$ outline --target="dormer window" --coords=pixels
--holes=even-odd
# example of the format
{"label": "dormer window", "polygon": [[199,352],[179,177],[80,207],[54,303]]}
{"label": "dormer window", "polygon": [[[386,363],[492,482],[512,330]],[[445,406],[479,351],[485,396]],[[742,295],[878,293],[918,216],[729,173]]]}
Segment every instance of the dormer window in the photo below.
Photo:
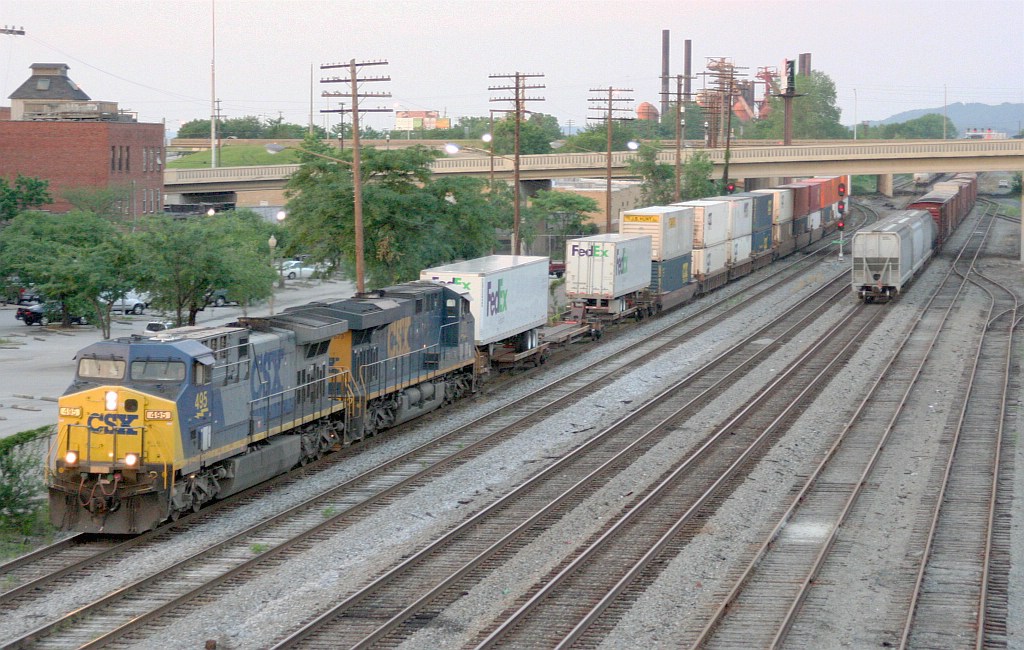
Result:
{"label": "dormer window", "polygon": [[36,89],[42,91],[47,91],[50,87],[50,79],[46,78],[41,78],[36,80]]}

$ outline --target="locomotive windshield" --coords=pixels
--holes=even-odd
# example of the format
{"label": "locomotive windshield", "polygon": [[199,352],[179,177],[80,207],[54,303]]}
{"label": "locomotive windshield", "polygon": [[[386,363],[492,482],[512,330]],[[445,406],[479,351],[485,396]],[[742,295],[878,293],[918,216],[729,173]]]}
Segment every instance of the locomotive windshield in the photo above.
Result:
{"label": "locomotive windshield", "polygon": [[131,363],[131,377],[132,381],[153,382],[164,382],[168,381],[175,382],[184,381],[186,374],[186,367],[182,361],[170,360],[138,360]]}
{"label": "locomotive windshield", "polygon": [[123,379],[125,374],[126,362],[122,359],[106,358],[108,359],[90,358],[86,357],[79,360],[78,373],[79,377],[87,379]]}

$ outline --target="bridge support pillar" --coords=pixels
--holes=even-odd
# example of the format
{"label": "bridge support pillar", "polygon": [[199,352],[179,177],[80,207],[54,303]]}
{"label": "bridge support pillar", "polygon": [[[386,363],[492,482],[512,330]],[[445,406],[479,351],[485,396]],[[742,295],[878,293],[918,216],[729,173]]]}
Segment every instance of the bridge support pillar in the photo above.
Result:
{"label": "bridge support pillar", "polygon": [[894,191],[893,174],[880,174],[876,176],[877,184],[877,191],[885,196],[890,198],[894,196]]}

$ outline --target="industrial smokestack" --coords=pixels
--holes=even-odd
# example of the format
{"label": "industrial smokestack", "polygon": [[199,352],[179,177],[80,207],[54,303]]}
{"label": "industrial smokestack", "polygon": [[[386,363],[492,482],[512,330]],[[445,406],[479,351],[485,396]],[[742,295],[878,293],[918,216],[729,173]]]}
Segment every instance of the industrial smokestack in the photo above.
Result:
{"label": "industrial smokestack", "polygon": [[662,64],[661,87],[661,101],[660,103],[661,109],[660,115],[663,119],[668,110],[669,74],[670,31],[666,29],[662,31]]}
{"label": "industrial smokestack", "polygon": [[691,79],[692,75],[691,70],[691,40],[687,39],[684,42],[684,101],[689,101],[691,97]]}
{"label": "industrial smokestack", "polygon": [[799,62],[798,71],[801,76],[808,76],[811,72],[811,53],[801,53],[798,60]]}

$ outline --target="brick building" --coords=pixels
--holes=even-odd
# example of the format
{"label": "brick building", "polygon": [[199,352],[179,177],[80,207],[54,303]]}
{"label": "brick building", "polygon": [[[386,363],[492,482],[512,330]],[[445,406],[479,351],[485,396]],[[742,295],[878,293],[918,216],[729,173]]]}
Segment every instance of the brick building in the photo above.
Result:
{"label": "brick building", "polygon": [[32,64],[33,75],[10,95],[11,103],[8,120],[0,119],[0,176],[12,183],[18,175],[48,180],[53,203],[41,207],[56,212],[66,212],[72,207],[63,197],[64,190],[75,188],[108,188],[124,191],[124,198],[121,207],[125,214],[138,215],[163,212],[163,196],[164,124],[138,123],[134,115],[118,110],[116,102],[93,102],[67,75],[68,66],[61,64]]}

